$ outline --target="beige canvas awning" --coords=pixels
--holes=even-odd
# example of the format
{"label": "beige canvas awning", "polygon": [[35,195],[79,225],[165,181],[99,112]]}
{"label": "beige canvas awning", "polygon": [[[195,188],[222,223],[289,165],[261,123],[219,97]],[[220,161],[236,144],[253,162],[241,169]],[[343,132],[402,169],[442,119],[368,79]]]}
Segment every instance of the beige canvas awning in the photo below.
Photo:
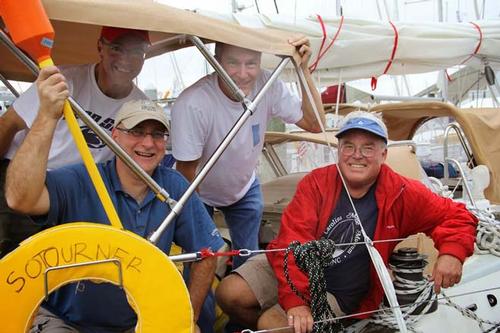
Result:
{"label": "beige canvas awning", "polygon": [[305,141],[325,145],[329,144],[336,148],[338,140],[335,136],[336,131],[328,129],[326,132],[327,141],[325,137],[324,133],[317,133],[303,132],[303,131],[287,133],[281,132],[275,132],[269,131],[265,133],[265,143],[273,145],[288,142],[294,142]]}
{"label": "beige canvas awning", "polygon": [[500,203],[500,109],[496,108],[479,108],[459,109],[450,104],[435,102],[424,103],[420,102],[415,102],[411,103],[395,103],[379,105],[372,108],[371,111],[376,112],[381,112],[389,132],[389,138],[392,140],[408,140],[412,139],[418,127],[426,121],[438,117],[453,117],[460,125],[470,145],[475,159],[478,164],[484,164],[489,168],[491,177],[490,185],[485,192],[486,198],[497,204]]}
{"label": "beige canvas awning", "polygon": [[[406,102],[404,103],[390,103],[373,106],[369,111],[382,113],[384,121],[388,127],[389,139],[393,141],[411,140],[419,127],[428,120],[439,117],[452,117],[459,123],[472,150],[476,163],[485,165],[489,168],[491,177],[490,185],[485,192],[486,198],[495,203],[500,205],[500,108],[479,108],[459,109],[450,104],[439,102]],[[291,141],[308,141],[326,145],[323,133],[285,133],[267,132],[265,138],[266,142],[274,144]],[[339,114],[344,115],[356,109],[369,109],[364,106],[343,105],[339,109]],[[337,141],[332,130],[328,130],[327,134],[330,142],[335,146]],[[334,110],[333,106],[327,109]]]}
{"label": "beige canvas awning", "polygon": [[[218,41],[271,54],[293,56],[298,60],[295,50],[287,41],[290,33],[269,28],[257,29],[246,28],[239,25],[200,15],[190,11],[174,8],[148,0],[123,0],[119,1],[99,0],[42,0],[43,4],[56,33],[53,57],[56,64],[78,64],[94,62],[98,61],[96,45],[102,25],[147,30],[151,32],[150,36],[153,45],[150,57],[161,53],[192,45],[184,40],[167,40],[171,37],[184,34],[197,36],[207,41]],[[14,56],[0,43],[0,73],[10,80],[30,81],[35,79]]]}

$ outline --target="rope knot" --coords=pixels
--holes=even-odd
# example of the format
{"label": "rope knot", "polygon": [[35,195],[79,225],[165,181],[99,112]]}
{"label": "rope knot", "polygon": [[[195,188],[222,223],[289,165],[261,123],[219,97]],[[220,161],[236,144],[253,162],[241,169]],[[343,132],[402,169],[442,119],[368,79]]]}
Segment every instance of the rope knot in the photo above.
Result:
{"label": "rope knot", "polygon": [[[286,250],[284,260],[284,274],[288,284],[294,293],[310,306],[313,319],[314,319],[313,333],[326,332],[332,333],[340,330],[341,326],[338,322],[331,320],[335,315],[330,306],[327,300],[327,294],[326,283],[324,275],[324,268],[328,267],[331,263],[335,249],[335,244],[332,240],[326,239],[310,241],[302,245],[297,241],[292,242]],[[288,259],[290,251],[292,252],[297,266],[308,276],[310,296],[308,299],[297,289],[290,277],[288,267]]]}

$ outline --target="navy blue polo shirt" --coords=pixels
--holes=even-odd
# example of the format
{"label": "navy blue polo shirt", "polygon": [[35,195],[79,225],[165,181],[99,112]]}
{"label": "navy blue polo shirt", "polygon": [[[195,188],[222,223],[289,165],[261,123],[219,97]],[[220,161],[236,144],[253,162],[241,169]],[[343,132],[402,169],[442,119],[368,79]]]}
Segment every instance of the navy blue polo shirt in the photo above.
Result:
{"label": "navy blue polo shirt", "polygon": [[[82,281],[64,286],[51,294],[49,300],[42,305],[82,332],[121,332],[135,326],[137,319],[136,315],[128,303],[124,292],[116,286],[106,283],[95,284],[89,281]],[[50,209],[47,216],[37,218],[38,222],[53,225],[79,221],[110,224],[84,165],[77,164],[48,172],[46,182],[50,198]],[[146,237],[159,227],[170,211],[169,205],[157,199],[152,191],[148,192],[143,202],[139,204],[129,195],[123,191],[116,172],[115,159],[97,166],[125,229]],[[222,247],[223,241],[212,220],[197,195],[193,194],[184,207],[181,213],[167,228],[157,243],[157,247],[167,254],[173,241],[187,252],[194,252],[204,248],[218,249]],[[185,178],[173,169],[159,166],[151,177],[177,201],[189,186]]]}

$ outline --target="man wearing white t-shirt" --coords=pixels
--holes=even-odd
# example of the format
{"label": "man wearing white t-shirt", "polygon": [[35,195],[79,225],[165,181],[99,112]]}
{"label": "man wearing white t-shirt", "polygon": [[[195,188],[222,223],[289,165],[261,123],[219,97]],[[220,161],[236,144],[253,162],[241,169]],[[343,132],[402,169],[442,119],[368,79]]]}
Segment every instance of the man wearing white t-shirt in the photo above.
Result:
{"label": "man wearing white t-shirt", "polygon": [[[221,210],[229,228],[233,249],[248,249],[253,250],[258,248],[258,234],[263,208],[262,195],[259,182],[255,174],[256,165],[262,149],[264,136],[268,121],[275,116],[288,123],[294,123],[307,131],[320,132],[320,125],[317,121],[310,103],[306,98],[302,101],[290,92],[282,81],[276,81],[257,106],[255,111],[239,131],[199,187],[199,195],[210,211],[215,207]],[[242,104],[237,102],[224,82],[214,73],[203,78],[183,92],[175,102],[172,111],[172,129],[171,133],[173,154],[177,162],[176,167],[189,181],[193,180],[198,168],[204,165],[243,112]],[[253,99],[272,73],[260,69],[261,57],[260,52],[218,43],[216,47],[216,58],[225,70],[247,97]],[[324,124],[324,112],[320,97],[313,83],[307,66],[311,53],[308,39],[302,36],[288,41],[297,48],[302,58],[301,65],[314,98],[314,102]],[[245,259],[236,257],[233,263],[234,269],[243,263]]]}
{"label": "man wearing white t-shirt", "polygon": [[[97,123],[100,127],[111,133],[116,112],[127,101],[148,98],[134,85],[133,80],[140,72],[144,63],[145,52],[150,43],[147,31],[108,27],[103,27],[97,45],[100,63],[72,66],[61,66],[59,72],[49,79],[55,81],[65,81],[72,96]],[[38,230],[26,216],[16,214],[9,209],[5,202],[3,185],[5,181],[5,171],[10,160],[23,141],[33,122],[38,110],[39,100],[36,87],[32,85],[26,92],[21,95],[0,119],[0,156],[4,157],[0,164],[0,258],[10,251],[20,241]],[[51,169],[81,162],[81,158],[65,121],[61,119],[58,123],[50,151],[47,168]],[[104,162],[113,156],[112,152],[84,123],[79,120],[80,127],[90,150],[96,162]]]}

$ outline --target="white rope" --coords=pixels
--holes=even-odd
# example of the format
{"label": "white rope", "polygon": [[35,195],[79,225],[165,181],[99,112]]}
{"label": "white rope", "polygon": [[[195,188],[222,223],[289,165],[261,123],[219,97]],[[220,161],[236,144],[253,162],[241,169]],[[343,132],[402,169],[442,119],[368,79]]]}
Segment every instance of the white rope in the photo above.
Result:
{"label": "white rope", "polygon": [[430,176],[426,178],[430,181],[431,189],[432,191],[441,196],[447,198],[452,198],[454,192],[457,187],[456,185],[453,191],[449,190],[448,186],[444,185],[443,184],[438,178],[432,177]]}
{"label": "white rope", "polygon": [[[421,292],[425,290],[428,286],[428,280],[424,279],[418,281],[410,280],[402,278],[399,274],[394,274],[394,278],[395,278],[393,282],[396,288],[396,294],[401,295],[407,295],[416,294]],[[392,271],[396,273],[407,274],[423,273],[423,268],[411,269],[399,268],[391,264],[389,265]]]}
{"label": "white rope", "polygon": [[[483,332],[488,333],[486,332],[491,332],[499,327],[500,327],[500,322],[495,322],[483,319],[479,317],[471,310],[460,306],[452,301],[451,301],[450,297],[447,296],[443,293],[442,295],[445,300],[444,304],[454,308],[457,310],[464,316],[474,320],[477,321],[479,326],[482,331]],[[482,326],[486,324],[487,325],[491,325],[493,326],[488,329],[486,329]]]}
{"label": "white rope", "polygon": [[[412,269],[404,268],[400,268],[391,264],[389,265],[394,274],[394,279],[395,293],[398,295],[413,295],[420,294],[411,305],[406,305],[401,307],[403,317],[406,322],[407,327],[409,331],[420,332],[415,329],[414,325],[424,314],[428,313],[429,309],[432,307],[437,296],[433,291],[433,283],[425,279],[415,281],[406,279],[401,277],[400,274],[409,274],[422,273],[425,267]],[[398,323],[391,312],[385,310],[382,303],[380,306],[381,311],[376,313],[369,321],[373,323],[394,329],[398,329]],[[417,315],[410,315],[423,304],[426,304]]]}
{"label": "white rope", "polygon": [[490,253],[496,256],[500,256],[500,222],[496,220],[494,215],[490,211],[478,209],[479,208],[468,207],[469,211],[470,211],[477,217],[479,221],[477,229],[476,239],[475,246],[475,253],[482,254],[486,254]]}

